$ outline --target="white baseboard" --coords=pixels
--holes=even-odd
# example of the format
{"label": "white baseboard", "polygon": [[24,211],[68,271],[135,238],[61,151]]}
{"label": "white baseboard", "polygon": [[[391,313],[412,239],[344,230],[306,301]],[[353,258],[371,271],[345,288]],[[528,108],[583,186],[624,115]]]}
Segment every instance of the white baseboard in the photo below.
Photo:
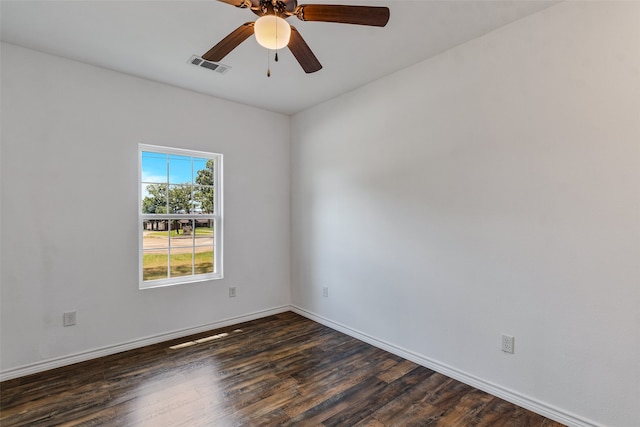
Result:
{"label": "white baseboard", "polygon": [[244,322],[288,311],[292,309],[287,305],[270,309],[259,311],[244,315],[225,319],[215,322],[195,327],[169,332],[139,339],[115,345],[100,348],[70,355],[46,360],[10,369],[0,372],[0,381],[12,379],[85,361],[109,355],[187,336]]}
{"label": "white baseboard", "polygon": [[292,304],[291,311],[338,331],[425,367],[512,403],[548,418],[572,427],[605,427],[600,424],[587,420],[498,385],[474,376],[438,361],[434,360],[381,340],[296,306]]}

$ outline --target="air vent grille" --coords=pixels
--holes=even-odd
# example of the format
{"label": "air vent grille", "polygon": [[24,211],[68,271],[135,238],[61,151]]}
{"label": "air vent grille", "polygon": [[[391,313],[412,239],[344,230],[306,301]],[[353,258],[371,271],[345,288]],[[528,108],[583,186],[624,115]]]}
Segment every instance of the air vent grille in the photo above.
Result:
{"label": "air vent grille", "polygon": [[227,65],[219,63],[204,60],[200,56],[192,55],[188,62],[194,65],[205,68],[209,69],[217,73],[222,74],[226,73],[231,67]]}

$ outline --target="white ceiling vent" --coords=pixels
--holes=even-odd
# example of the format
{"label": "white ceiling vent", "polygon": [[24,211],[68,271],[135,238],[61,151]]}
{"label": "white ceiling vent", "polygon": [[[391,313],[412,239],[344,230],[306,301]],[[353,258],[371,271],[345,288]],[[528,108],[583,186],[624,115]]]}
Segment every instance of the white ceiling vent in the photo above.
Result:
{"label": "white ceiling vent", "polygon": [[205,60],[200,57],[194,55],[187,61],[190,63],[197,66],[206,68],[216,72],[222,74],[226,73],[231,67],[227,65],[219,63],[209,61]]}

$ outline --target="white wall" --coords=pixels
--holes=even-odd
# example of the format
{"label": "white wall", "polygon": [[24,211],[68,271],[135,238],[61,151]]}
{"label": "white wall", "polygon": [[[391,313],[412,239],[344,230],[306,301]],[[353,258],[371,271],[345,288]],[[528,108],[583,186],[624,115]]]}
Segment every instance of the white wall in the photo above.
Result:
{"label": "white wall", "polygon": [[[413,355],[431,365],[451,368],[458,376],[546,410],[550,414],[577,425],[640,426],[640,82],[640,2],[565,2],[300,114],[292,117],[292,303],[321,319]],[[499,349],[500,333],[515,335],[515,355],[505,355]],[[329,298],[321,298],[323,286],[329,287]]]}
{"label": "white wall", "polygon": [[[2,43],[2,204],[1,369],[5,372],[28,365],[212,323],[273,309],[286,309],[290,301],[290,216],[289,117],[271,113]],[[137,155],[138,142],[223,153],[225,177],[224,273],[222,280],[142,291],[138,290]],[[77,326],[62,328],[62,312],[77,309]],[[228,298],[228,286],[237,286],[237,298]],[[212,84],[224,84],[223,77],[212,76]]]}

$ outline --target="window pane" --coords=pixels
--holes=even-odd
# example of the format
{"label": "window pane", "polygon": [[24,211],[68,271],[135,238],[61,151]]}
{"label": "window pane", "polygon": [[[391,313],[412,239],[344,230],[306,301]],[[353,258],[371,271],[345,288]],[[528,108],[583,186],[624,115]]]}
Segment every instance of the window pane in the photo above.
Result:
{"label": "window pane", "polygon": [[143,280],[149,280],[166,279],[168,276],[168,249],[157,249],[153,250],[143,250]]}
{"label": "window pane", "polygon": [[213,240],[214,236],[213,225],[213,220],[195,220],[195,246],[209,246],[213,247]]}
{"label": "window pane", "polygon": [[197,158],[193,159],[194,178],[195,184],[203,185],[214,186],[214,159]]}
{"label": "window pane", "polygon": [[169,184],[190,184],[193,182],[192,177],[192,170],[191,157],[185,156],[173,155],[169,155]]}
{"label": "window pane", "polygon": [[142,184],[142,213],[147,214],[167,214],[167,184]]}
{"label": "window pane", "polygon": [[214,273],[214,256],[213,246],[208,247],[195,247],[195,274]]}
{"label": "window pane", "polygon": [[210,187],[200,186],[194,186],[194,191],[193,195],[194,201],[193,213],[205,214],[209,214],[213,213],[214,205],[214,188],[209,186]]}
{"label": "window pane", "polygon": [[195,259],[194,263],[195,273],[197,274],[214,273],[214,235],[213,220],[196,220],[195,223],[196,228],[195,237],[195,244],[194,253]]}
{"label": "window pane", "polygon": [[158,249],[160,248],[165,249],[169,247],[168,232],[168,220],[143,220],[143,249],[146,250]]}
{"label": "window pane", "polygon": [[189,247],[187,251],[172,249],[171,252],[170,261],[171,277],[188,276],[193,274],[193,249]]}
{"label": "window pane", "polygon": [[168,277],[168,224],[166,220],[143,220],[142,224],[143,232],[143,280],[151,280],[164,279]]}
{"label": "window pane", "polygon": [[188,214],[193,210],[192,199],[192,195],[193,187],[190,185],[169,185],[169,209],[171,214]]}
{"label": "window pane", "polygon": [[158,153],[146,152],[142,152],[141,181],[145,183],[167,183],[167,155]]}
{"label": "window pane", "polygon": [[213,234],[214,220],[212,219],[197,219],[194,224],[196,231],[196,238],[204,236],[213,238]]}
{"label": "window pane", "polygon": [[188,247],[190,252],[193,245],[193,239],[194,233],[193,220],[187,219],[171,220],[171,231],[170,236],[171,242],[172,254],[177,252],[173,248]]}

